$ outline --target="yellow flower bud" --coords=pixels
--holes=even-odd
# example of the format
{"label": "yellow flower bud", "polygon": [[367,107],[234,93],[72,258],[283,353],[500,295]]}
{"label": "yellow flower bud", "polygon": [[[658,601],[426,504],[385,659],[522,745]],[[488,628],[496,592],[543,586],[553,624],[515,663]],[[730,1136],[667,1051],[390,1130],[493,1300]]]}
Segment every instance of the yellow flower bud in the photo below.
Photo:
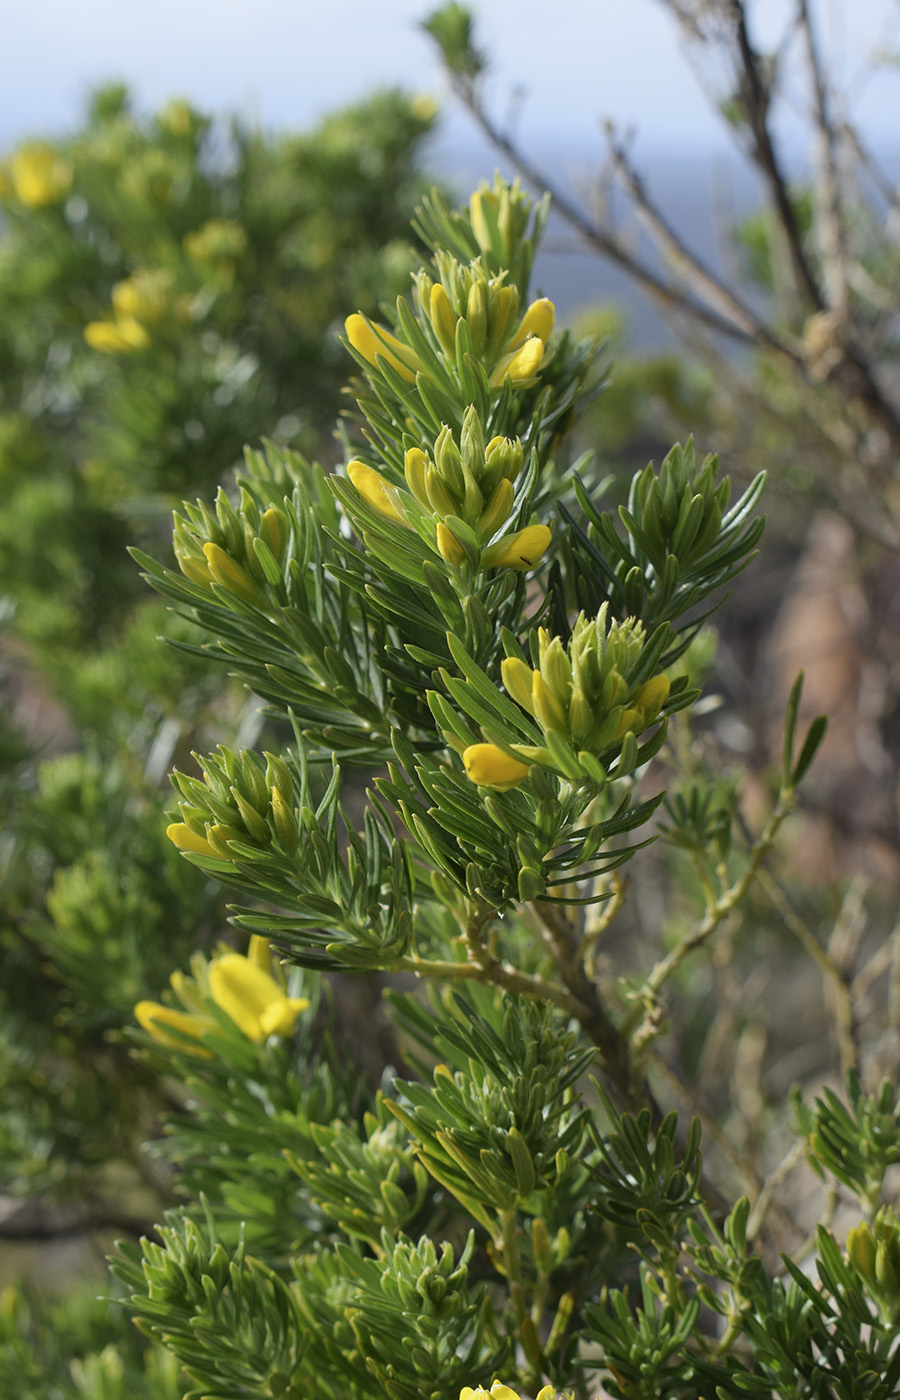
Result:
{"label": "yellow flower bud", "polygon": [[551,532],[546,525],[530,525],[492,546],[482,555],[482,568],[486,569],[490,568],[505,567],[517,570],[525,570],[534,567],[543,555],[550,544]]}
{"label": "yellow flower bud", "polygon": [[440,521],[436,528],[436,541],[438,550],[444,561],[452,566],[460,566],[465,560],[465,552],[451,531]]}
{"label": "yellow flower bud", "polygon": [[407,522],[404,516],[391,499],[387,485],[379,473],[367,465],[357,460],[349,462],[346,469],[348,477],[357,491],[376,511],[399,524],[406,526]]}
{"label": "yellow flower bud", "polygon": [[270,974],[241,954],[229,953],[214,961],[209,972],[210,991],[214,1001],[251,1041],[259,1044],[273,1034],[286,1035],[292,1032],[298,1016],[310,1004],[306,998],[289,998]]}
{"label": "yellow flower bud", "polygon": [[487,303],[484,282],[474,282],[468,292],[466,312],[466,319],[472,342],[473,349],[476,355],[481,353],[484,348],[487,337]]}
{"label": "yellow flower bud", "polygon": [[210,857],[219,858],[219,853],[204,837],[197,834],[186,823],[174,823],[167,826],[166,833],[169,840],[175,844],[182,853],[192,853]]}
{"label": "yellow flower bud", "polygon": [[259,536],[267,544],[276,560],[281,563],[284,551],[286,547],[289,533],[289,526],[287,518],[283,510],[277,507],[271,506],[263,514],[260,521]]}
{"label": "yellow flower bud", "polygon": [[519,296],[517,289],[513,286],[504,286],[499,288],[489,302],[489,340],[494,347],[502,347],[506,342],[509,328],[518,310]]}
{"label": "yellow flower bud", "polygon": [[421,361],[415,351],[401,342],[383,327],[377,327],[377,331],[361,313],[354,313],[345,320],[345,330],[352,348],[372,366],[377,367],[377,357],[383,357],[401,377],[411,384],[415,381],[415,372],[423,368]]}
{"label": "yellow flower bud", "polygon": [[530,337],[537,337],[545,347],[553,328],[555,319],[555,305],[549,298],[541,298],[531,303],[524,314],[517,329],[514,346],[520,345]]}
{"label": "yellow flower bud", "polygon": [[431,289],[429,301],[429,314],[432,327],[442,347],[449,356],[455,354],[455,340],[457,320],[445,288],[441,283],[435,283]]}
{"label": "yellow flower bud", "polygon": [[850,1230],[847,1237],[847,1249],[849,1260],[860,1275],[870,1284],[875,1282],[875,1266],[876,1250],[875,1241],[870,1228],[865,1221]]}
{"label": "yellow flower bud", "polygon": [[427,510],[432,510],[426,488],[426,473],[431,461],[422,448],[412,447],[405,454],[405,478],[410,491],[421,506]]}
{"label": "yellow flower bud", "polygon": [[642,686],[634,700],[634,705],[642,712],[646,726],[650,724],[656,717],[665,704],[669,696],[670,686],[669,678],[663,674],[658,674],[650,679]]}
{"label": "yellow flower bud", "polygon": [[508,657],[501,664],[501,676],[505,687],[510,696],[525,710],[533,715],[532,684],[534,673],[526,663],[515,657]]}
{"label": "yellow flower bud", "polygon": [[265,595],[242,566],[235,561],[218,545],[212,542],[207,542],[202,546],[213,580],[230,592],[256,607],[265,602]]}
{"label": "yellow flower bud", "polygon": [[201,586],[208,588],[213,580],[208,568],[201,560],[189,554],[181,553],[176,548],[175,553],[180,570],[189,580]]}
{"label": "yellow flower bud", "polygon": [[496,745],[489,743],[479,743],[466,748],[462,756],[468,778],[479,786],[491,787],[502,791],[512,788],[525,779],[529,773],[529,766],[508,755]]}
{"label": "yellow flower bud", "polygon": [[275,786],[271,792],[271,809],[277,837],[280,844],[286,852],[293,853],[299,845],[299,829],[296,817],[292,808],[285,800],[280,790]]}
{"label": "yellow flower bud", "polygon": [[504,478],[498,484],[476,524],[476,531],[482,540],[490,539],[509,517],[514,501],[514,489],[510,481]]}
{"label": "yellow flower bud", "polygon": [[484,212],[484,203],[489,204],[496,208],[496,197],[486,186],[472,193],[469,203],[469,209],[470,221],[475,238],[482,252],[490,252],[492,245],[490,230]]}
{"label": "yellow flower bud", "polygon": [[145,999],[135,1006],[134,1014],[141,1027],[159,1043],[168,1048],[211,1059],[210,1051],[198,1045],[188,1045],[179,1036],[168,1033],[173,1030],[199,1041],[209,1030],[215,1030],[215,1022],[209,1017],[204,1017],[181,1011]]}
{"label": "yellow flower bud", "polygon": [[532,712],[545,733],[553,732],[564,738],[568,736],[568,727],[567,716],[560,703],[549,687],[541,672],[535,671],[532,680]]}

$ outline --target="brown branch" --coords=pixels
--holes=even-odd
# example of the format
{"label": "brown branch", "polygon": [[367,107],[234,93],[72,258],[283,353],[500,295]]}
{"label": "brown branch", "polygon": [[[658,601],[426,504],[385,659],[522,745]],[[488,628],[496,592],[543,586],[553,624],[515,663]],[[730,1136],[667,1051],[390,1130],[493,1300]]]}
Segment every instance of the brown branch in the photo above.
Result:
{"label": "brown branch", "polygon": [[598,1048],[607,1074],[627,1107],[635,1112],[649,1105],[654,1125],[658,1126],[663,1117],[646,1084],[638,1085],[634,1082],[633,1066],[628,1044],[605,1007],[595,986],[585,973],[582,944],[559,906],[536,902],[533,907],[545,930],[563,982],[579,1005],[578,1019],[584,1031]]}
{"label": "brown branch", "polygon": [[797,0],[797,21],[805,43],[814,103],[816,133],[819,147],[819,181],[816,188],[821,255],[829,305],[843,317],[848,311],[847,282],[844,267],[845,231],[838,169],[836,133],[830,116],[828,95],[824,72],[809,11],[807,0]]}

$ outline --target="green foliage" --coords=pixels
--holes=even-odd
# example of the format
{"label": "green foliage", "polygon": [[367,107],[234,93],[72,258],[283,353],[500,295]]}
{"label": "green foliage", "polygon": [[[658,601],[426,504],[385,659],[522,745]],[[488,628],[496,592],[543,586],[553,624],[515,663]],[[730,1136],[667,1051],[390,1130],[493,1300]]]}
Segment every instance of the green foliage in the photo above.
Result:
{"label": "green foliage", "polygon": [[174,102],[150,119],[134,115],[124,88],[96,94],[82,130],[54,145],[27,144],[7,158],[0,193],[5,225],[0,253],[0,476],[4,492],[4,585],[22,601],[18,626],[46,650],[92,639],[136,596],[120,533],[123,513],[144,535],[175,493],[208,488],[239,455],[245,441],[267,431],[294,443],[315,444],[334,420],[343,371],[325,335],[348,300],[369,310],[397,290],[407,272],[406,223],[416,189],[415,156],[432,116],[394,92],[328,118],[310,135],[269,138],[234,123],[225,131],[184,102]]}

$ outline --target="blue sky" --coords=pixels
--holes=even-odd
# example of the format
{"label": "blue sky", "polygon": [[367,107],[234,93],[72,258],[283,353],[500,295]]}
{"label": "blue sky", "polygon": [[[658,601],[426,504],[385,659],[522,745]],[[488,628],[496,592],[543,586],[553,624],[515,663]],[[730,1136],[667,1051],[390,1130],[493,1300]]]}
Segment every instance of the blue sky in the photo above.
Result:
{"label": "blue sky", "polygon": [[[58,132],[76,123],[85,91],[92,85],[112,77],[129,80],[142,107],[156,106],[172,95],[185,95],[207,111],[237,111],[269,128],[305,128],[319,115],[383,84],[396,83],[443,98],[447,95],[429,40],[416,27],[434,0],[155,0],[150,5],[118,0],[30,0],[5,14],[0,146],[6,147],[26,135]],[[725,140],[685,61],[671,17],[659,0],[481,0],[475,8],[484,45],[494,58],[489,87],[497,109],[504,111],[517,84],[527,93],[518,118],[521,137],[533,146],[600,149],[599,123],[607,116],[638,129],[644,150],[703,151]],[[886,79],[865,83],[866,54],[900,36],[900,8],[895,0],[819,0],[817,8],[823,35],[840,56],[857,107],[876,142],[888,141],[897,130],[900,106]],[[793,5],[792,0],[756,0],[752,14],[762,40],[773,43]],[[457,111],[449,116],[442,146],[469,139],[466,122]]]}

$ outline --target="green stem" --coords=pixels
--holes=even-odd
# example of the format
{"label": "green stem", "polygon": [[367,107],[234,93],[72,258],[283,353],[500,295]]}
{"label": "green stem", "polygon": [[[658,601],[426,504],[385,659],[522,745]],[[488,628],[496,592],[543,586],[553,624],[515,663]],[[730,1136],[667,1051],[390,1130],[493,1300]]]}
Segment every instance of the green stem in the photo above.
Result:
{"label": "green stem", "polygon": [[582,1009],[566,989],[539,977],[522,972],[500,961],[486,950],[483,962],[464,963],[407,957],[397,960],[391,967],[391,972],[409,972],[419,977],[447,980],[475,980],[496,985],[511,993],[516,993],[556,1005],[572,1016],[578,1016]]}

